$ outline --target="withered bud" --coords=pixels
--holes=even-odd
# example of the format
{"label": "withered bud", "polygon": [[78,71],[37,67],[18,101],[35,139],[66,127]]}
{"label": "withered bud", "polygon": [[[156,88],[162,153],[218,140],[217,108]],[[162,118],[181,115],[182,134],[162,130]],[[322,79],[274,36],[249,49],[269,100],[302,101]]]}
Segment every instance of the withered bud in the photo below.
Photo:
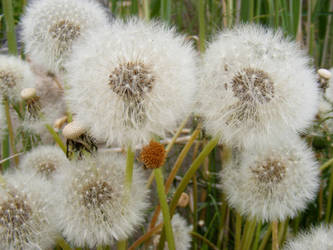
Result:
{"label": "withered bud", "polygon": [[34,88],[26,88],[22,90],[20,94],[22,99],[26,101],[32,99],[36,97],[36,89]]}
{"label": "withered bud", "polygon": [[187,193],[183,192],[180,197],[178,201],[177,206],[182,207],[186,207],[189,203],[189,199],[190,201],[189,195]]}
{"label": "withered bud", "polygon": [[140,154],[140,160],[144,165],[145,167],[149,169],[153,169],[161,167],[165,163],[166,153],[166,152],[163,145],[157,142],[153,141],[151,141],[148,146],[143,147],[143,148]]}
{"label": "withered bud", "polygon": [[75,139],[77,138],[86,132],[86,130],[79,122],[73,121],[65,126],[62,132],[63,136],[67,139]]}
{"label": "withered bud", "polygon": [[331,72],[329,70],[322,68],[317,71],[317,72],[320,77],[326,80],[329,80],[331,77]]}
{"label": "withered bud", "polygon": [[59,131],[62,126],[64,125],[68,118],[67,116],[63,116],[63,117],[56,119],[53,125],[54,129],[57,131]]}

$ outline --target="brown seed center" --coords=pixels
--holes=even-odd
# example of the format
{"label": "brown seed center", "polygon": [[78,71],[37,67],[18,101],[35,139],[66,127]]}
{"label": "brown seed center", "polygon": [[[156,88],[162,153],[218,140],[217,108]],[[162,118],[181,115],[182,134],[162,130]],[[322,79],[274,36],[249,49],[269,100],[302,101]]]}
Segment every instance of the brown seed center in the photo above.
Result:
{"label": "brown seed center", "polygon": [[236,73],[232,80],[232,89],[234,96],[238,98],[243,102],[258,104],[262,104],[270,102],[274,97],[274,86],[273,82],[267,73],[261,70],[257,69],[250,68],[246,68]]}
{"label": "brown seed center", "polygon": [[56,169],[55,164],[51,162],[47,162],[39,164],[38,168],[38,172],[44,175],[48,176],[52,174]]}
{"label": "brown seed center", "polygon": [[13,198],[1,204],[0,205],[0,224],[5,227],[11,229],[9,230],[14,230],[21,226],[22,225],[28,220],[32,213],[32,211],[30,207],[25,203],[23,199],[17,198]]}
{"label": "brown seed center", "polygon": [[105,182],[98,181],[89,184],[85,186],[82,190],[83,198],[83,204],[88,208],[94,208],[99,207],[106,202],[111,200],[112,198],[112,194],[113,190],[109,184]]}
{"label": "brown seed center", "polygon": [[11,74],[7,72],[1,71],[0,72],[0,90],[4,91],[4,90],[8,88],[12,88],[16,86],[16,78]]}
{"label": "brown seed center", "polygon": [[284,164],[279,161],[275,160],[268,159],[268,160],[263,163],[264,164],[259,164],[255,167],[251,169],[254,174],[260,183],[265,183],[263,184],[272,183],[279,183],[285,176],[286,172],[286,168]]}
{"label": "brown seed center", "polygon": [[50,33],[52,38],[60,41],[66,43],[70,42],[76,39],[80,34],[80,26],[68,21],[63,20],[59,22],[58,22],[52,26],[49,30]]}

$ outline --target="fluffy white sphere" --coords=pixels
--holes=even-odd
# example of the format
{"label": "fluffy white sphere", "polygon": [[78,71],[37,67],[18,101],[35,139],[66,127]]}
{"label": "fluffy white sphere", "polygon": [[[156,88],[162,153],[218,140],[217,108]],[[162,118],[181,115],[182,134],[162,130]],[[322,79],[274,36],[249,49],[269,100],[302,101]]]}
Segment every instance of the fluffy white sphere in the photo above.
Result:
{"label": "fluffy white sphere", "polygon": [[315,250],[313,249],[320,250],[329,250],[333,249],[333,240],[332,236],[333,234],[333,230],[331,226],[325,226],[324,225],[314,228],[307,232],[302,233],[295,238],[295,239],[288,241],[283,249],[284,250]]}
{"label": "fluffy white sphere", "polygon": [[242,214],[264,221],[284,220],[288,217],[294,217],[298,211],[305,209],[308,203],[314,199],[319,185],[319,169],[312,152],[302,140],[296,136],[290,136],[274,144],[264,146],[260,148],[252,149],[238,153],[221,172],[221,180],[222,188],[226,195],[230,205],[236,209]]}
{"label": "fluffy white sphere", "polygon": [[19,168],[26,170],[30,170],[44,178],[48,179],[53,178],[56,172],[58,172],[60,168],[67,168],[70,163],[66,157],[65,153],[57,146],[52,146],[46,145],[48,146],[40,146],[27,153],[23,158],[20,164]]}
{"label": "fluffy white sphere", "polygon": [[35,79],[33,74],[28,64],[24,61],[17,57],[13,56],[4,55],[0,55],[0,96],[6,96],[10,99],[16,101],[20,100],[20,94],[23,88],[33,87],[35,83]]}
{"label": "fluffy white sphere", "polygon": [[282,32],[275,32],[257,25],[240,25],[231,30],[227,30],[219,34],[215,40],[211,42],[203,58],[202,73],[198,95],[198,110],[204,119],[204,125],[209,133],[213,135],[222,134],[221,142],[232,143],[236,145],[247,145],[270,141],[272,137],[279,137],[284,130],[300,131],[306,128],[315,116],[318,107],[319,93],[314,72],[309,66],[309,59],[296,43],[284,38]]}
{"label": "fluffy white sphere", "polygon": [[140,225],[144,220],[144,212],[148,205],[147,198],[148,193],[142,173],[138,168],[134,169],[132,186],[130,192],[125,185],[125,173],[126,159],[121,156],[106,154],[98,154],[97,156],[78,161],[72,166],[68,168],[62,168],[55,180],[57,189],[52,200],[54,202],[56,223],[66,239],[71,242],[76,246],[87,246],[93,248],[99,245],[108,245],[112,244],[114,240],[120,240],[125,239],[133,233],[136,227]]}
{"label": "fluffy white sphere", "polygon": [[140,20],[132,19],[125,23],[121,21],[115,22],[111,27],[106,27],[90,34],[86,41],[75,45],[70,62],[65,66],[68,70],[67,80],[70,87],[66,94],[69,106],[75,115],[75,120],[79,121],[90,129],[91,134],[97,139],[109,143],[118,143],[122,145],[148,143],[154,134],[164,137],[165,133],[172,130],[177,126],[177,122],[189,115],[194,93],[196,89],[196,54],[191,45],[185,41],[184,37],[176,34],[175,30],[159,23],[148,23]]}
{"label": "fluffy white sphere", "polygon": [[48,249],[55,245],[55,241],[57,236],[57,232],[50,219],[51,215],[44,197],[46,197],[45,193],[50,193],[51,191],[45,181],[25,171],[17,171],[14,173],[5,174],[6,185],[0,187],[0,248],[8,250],[25,249],[25,250]]}
{"label": "fluffy white sphere", "polygon": [[57,73],[63,70],[63,64],[71,53],[72,44],[83,36],[90,30],[108,23],[108,18],[106,12],[96,1],[88,0],[34,0],[28,6],[22,19],[22,36],[25,46],[25,50],[33,62],[47,70]]}

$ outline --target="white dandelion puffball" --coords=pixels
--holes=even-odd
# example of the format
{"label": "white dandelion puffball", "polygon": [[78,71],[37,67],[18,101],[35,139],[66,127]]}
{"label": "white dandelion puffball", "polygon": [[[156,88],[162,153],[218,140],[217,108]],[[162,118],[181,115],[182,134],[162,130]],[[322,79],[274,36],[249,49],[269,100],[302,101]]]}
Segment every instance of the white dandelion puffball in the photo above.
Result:
{"label": "white dandelion puffball", "polygon": [[[178,214],[174,214],[172,218],[171,223],[172,228],[174,237],[175,245],[176,250],[186,250],[191,248],[191,231],[193,230],[192,225],[188,225],[188,224],[184,218]],[[156,235],[154,239],[154,245],[156,244],[157,245],[159,241],[160,237],[160,235]],[[161,214],[159,217],[158,223],[160,223],[164,220]],[[164,249],[167,250],[169,249],[167,245],[166,243]]]}
{"label": "white dandelion puffball", "polygon": [[221,180],[222,188],[226,195],[229,204],[242,214],[264,221],[284,220],[288,217],[294,217],[298,211],[304,210],[309,202],[314,199],[319,185],[319,168],[311,151],[303,141],[295,135],[293,136],[289,135],[288,137],[275,144],[263,146],[259,149],[244,151],[234,158],[221,172]]}
{"label": "white dandelion puffball", "polygon": [[333,232],[333,228],[330,226],[321,225],[321,226],[313,228],[309,231],[304,233],[302,233],[295,238],[287,242],[283,250],[329,250],[333,249],[333,237],[332,239]]}
{"label": "white dandelion puffball", "polygon": [[72,44],[83,36],[86,32],[99,26],[105,25],[108,21],[107,15],[103,8],[96,1],[86,0],[34,0],[26,9],[24,17],[22,19],[22,36],[25,46],[25,51],[33,62],[46,70],[57,73],[63,71],[63,62],[66,61],[71,52]]}
{"label": "white dandelion puffball", "polygon": [[203,58],[201,77],[198,94],[198,111],[203,117],[205,126],[209,134],[216,135],[222,135],[221,141],[238,145],[250,145],[256,143],[260,140],[264,142],[270,141],[272,137],[279,137],[284,130],[301,131],[308,126],[316,114],[319,100],[319,93],[315,74],[309,66],[309,59],[296,43],[284,38],[282,32],[275,32],[257,25],[242,25],[220,33],[215,41],[211,42]]}
{"label": "white dandelion puffball", "polygon": [[0,95],[7,97],[12,100],[17,101],[21,99],[20,94],[23,89],[34,86],[35,82],[34,76],[27,62],[24,61],[17,57],[13,56],[4,55],[0,55]]}
{"label": "white dandelion puffball", "polygon": [[106,154],[97,154],[97,156],[78,161],[72,166],[68,168],[62,168],[60,173],[56,177],[56,183],[58,188],[53,199],[56,209],[55,216],[58,227],[68,241],[72,242],[76,246],[88,246],[91,248],[101,245],[108,245],[112,244],[114,240],[120,240],[125,239],[133,233],[137,226],[141,224],[144,220],[144,212],[148,205],[147,198],[148,193],[142,173],[140,169],[134,168],[133,179],[130,191],[125,184],[125,173],[126,159],[122,156]]}
{"label": "white dandelion puffball", "polygon": [[140,20],[132,19],[125,23],[119,21],[115,22],[111,28],[107,27],[90,34],[90,38],[74,47],[71,61],[65,66],[68,70],[68,82],[70,89],[66,93],[69,106],[75,115],[75,120],[79,121],[86,127],[90,128],[91,135],[98,140],[105,141],[109,144],[116,143],[123,145],[134,144],[147,144],[154,134],[163,137],[165,133],[176,128],[178,121],[182,120],[189,114],[193,102],[192,98],[196,89],[196,53],[190,44],[186,42],[183,36],[177,35],[174,29],[158,23],[148,23]]}
{"label": "white dandelion puffball", "polygon": [[59,147],[55,146],[46,145],[44,146],[40,146],[27,153],[23,158],[20,164],[20,168],[26,170],[30,170],[39,175],[47,179],[53,178],[56,172],[58,172],[60,168],[67,168],[70,163],[69,162],[65,154]]}
{"label": "white dandelion puffball", "polygon": [[46,193],[51,191],[43,180],[23,171],[17,171],[14,173],[9,173],[4,176],[6,182],[5,186],[0,188],[0,248],[8,250],[24,249],[25,250],[48,249],[54,246],[57,234],[55,227],[50,222],[50,216],[47,203],[44,198]]}

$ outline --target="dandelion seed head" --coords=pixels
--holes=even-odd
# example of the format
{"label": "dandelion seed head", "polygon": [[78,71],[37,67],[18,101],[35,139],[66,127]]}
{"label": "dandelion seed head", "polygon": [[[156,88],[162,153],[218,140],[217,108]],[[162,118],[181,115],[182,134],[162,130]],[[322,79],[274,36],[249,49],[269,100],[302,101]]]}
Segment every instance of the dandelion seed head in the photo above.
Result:
{"label": "dandelion seed head", "polygon": [[57,177],[58,189],[55,197],[53,197],[55,204],[60,204],[55,212],[59,229],[67,239],[75,245],[80,246],[86,245],[92,248],[98,245],[110,245],[116,240],[124,239],[128,237],[133,233],[137,226],[143,222],[144,216],[144,211],[147,207],[147,191],[141,170],[134,168],[132,187],[129,191],[125,185],[125,173],[126,159],[120,156],[107,154],[98,153],[96,156],[92,156],[76,162],[73,166],[60,170],[62,171]]}
{"label": "dandelion seed head", "polygon": [[29,66],[26,62],[22,60],[17,57],[5,55],[0,55],[0,94],[7,97],[12,100],[16,101],[20,101],[20,93],[24,88],[33,87],[35,83],[35,79],[33,74]]}
{"label": "dandelion seed head", "polygon": [[131,19],[126,22],[120,21],[115,21],[111,27],[103,27],[97,32],[92,33],[73,47],[73,55],[66,65],[69,74],[67,81],[70,88],[67,92],[66,98],[71,109],[75,115],[74,119],[79,121],[88,128],[91,135],[99,141],[105,141],[109,144],[118,144],[122,146],[130,144],[147,144],[156,135],[164,137],[166,133],[172,131],[185,116],[189,114],[193,103],[193,96],[196,89],[196,54],[191,45],[173,29],[156,22],[148,23],[141,20]]}
{"label": "dandelion seed head", "polygon": [[220,33],[213,42],[209,45],[203,58],[199,89],[197,96],[197,111],[203,117],[204,125],[210,135],[221,135],[220,142],[232,144],[236,146],[251,146],[255,144],[269,143],[272,138],[279,138],[281,131],[291,130],[295,132],[302,131],[309,126],[317,111],[319,99],[319,90],[316,81],[316,76],[310,66],[310,60],[297,44],[285,38],[280,31],[276,32],[257,25],[244,24]]}
{"label": "dandelion seed head", "polygon": [[332,236],[333,230],[331,226],[328,226],[322,225],[320,226],[311,228],[310,230],[299,234],[294,239],[290,239],[285,245],[282,250],[311,250],[315,249],[320,250],[328,250],[333,248],[333,241]]}
{"label": "dandelion seed head", "polygon": [[305,208],[308,203],[315,197],[319,184],[319,171],[317,163],[315,162],[313,154],[303,141],[296,136],[289,135],[285,141],[281,140],[259,148],[250,148],[239,153],[221,172],[221,179],[222,187],[227,196],[229,204],[236,209],[242,214],[264,221],[283,220],[289,217],[294,217],[297,213]]}
{"label": "dandelion seed head", "polygon": [[5,174],[6,185],[0,188],[1,197],[0,202],[0,245],[1,249],[7,249],[11,250],[18,249],[25,249],[29,250],[38,249],[48,249],[54,245],[56,237],[56,230],[52,224],[50,224],[48,205],[45,199],[47,193],[50,192],[49,186],[41,179],[37,178],[32,174],[25,171],[17,171],[14,173]]}
{"label": "dandelion seed head", "polygon": [[71,53],[73,43],[82,37],[88,30],[104,25],[108,24],[108,18],[106,12],[99,4],[94,1],[86,0],[36,0],[31,2],[26,9],[25,14],[22,20],[22,35],[25,46],[26,52],[30,57],[32,61],[45,69],[54,73],[61,73],[63,70],[63,64]]}
{"label": "dandelion seed head", "polygon": [[59,168],[63,168],[68,166],[69,162],[66,157],[63,151],[59,147],[55,146],[48,146],[40,146],[27,153],[22,160],[22,162],[19,167],[24,170],[29,170],[34,172],[38,174],[38,175],[47,179],[52,179],[56,171],[59,171]]}

